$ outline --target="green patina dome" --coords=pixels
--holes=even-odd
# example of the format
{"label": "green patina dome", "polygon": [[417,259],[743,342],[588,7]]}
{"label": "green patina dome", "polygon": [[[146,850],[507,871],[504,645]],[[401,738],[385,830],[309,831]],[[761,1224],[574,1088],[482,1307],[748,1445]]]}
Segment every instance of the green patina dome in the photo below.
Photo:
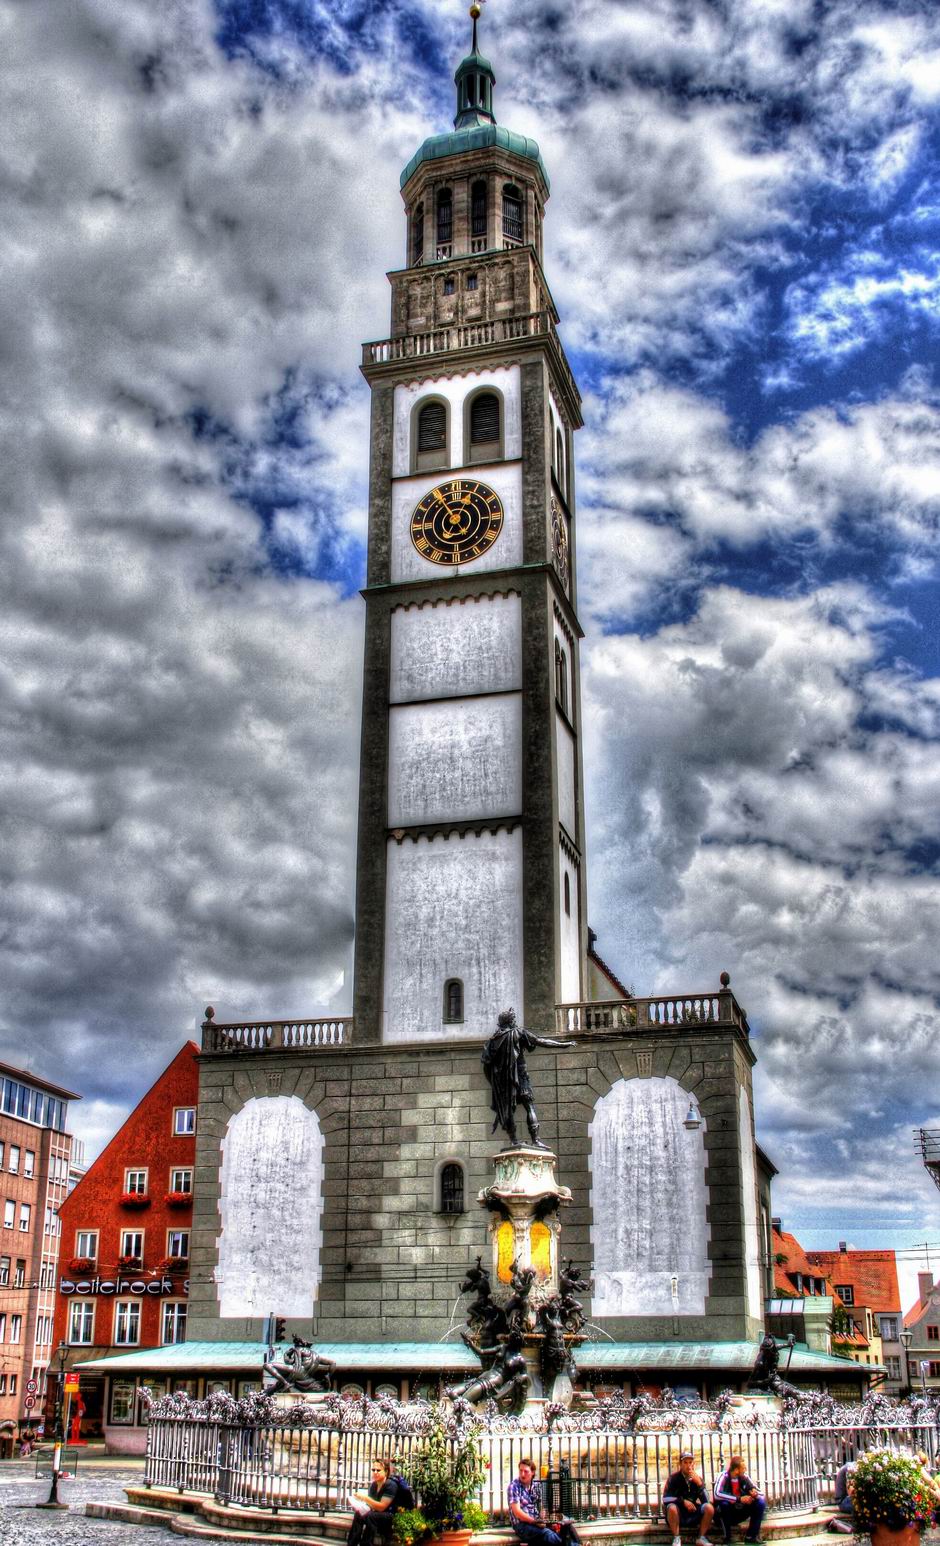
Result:
{"label": "green patina dome", "polygon": [[405,167],[399,183],[403,187],[422,163],[473,150],[499,146],[535,162],[540,170],[547,188],[551,188],[549,178],[536,141],[495,123],[484,123],[438,134],[427,138]]}

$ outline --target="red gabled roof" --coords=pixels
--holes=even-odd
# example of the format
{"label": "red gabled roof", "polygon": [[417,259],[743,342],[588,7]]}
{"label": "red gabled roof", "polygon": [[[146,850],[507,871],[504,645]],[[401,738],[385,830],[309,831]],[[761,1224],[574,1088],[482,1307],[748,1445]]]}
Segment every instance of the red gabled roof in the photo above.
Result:
{"label": "red gabled roof", "polygon": [[[774,1227],[772,1231],[772,1248],[774,1256],[774,1278],[775,1290],[786,1296],[799,1295],[794,1279],[798,1273],[805,1279],[825,1279],[825,1274],[806,1253],[793,1235]],[[824,1282],[824,1292],[841,1305],[841,1301],[829,1282]],[[786,1260],[779,1264],[776,1259],[777,1255],[784,1255]]]}
{"label": "red gabled roof", "polygon": [[881,1312],[899,1312],[901,1307],[895,1252],[891,1250],[839,1250],[835,1251],[812,1251],[807,1254],[810,1261],[835,1283],[852,1285],[855,1305]]}

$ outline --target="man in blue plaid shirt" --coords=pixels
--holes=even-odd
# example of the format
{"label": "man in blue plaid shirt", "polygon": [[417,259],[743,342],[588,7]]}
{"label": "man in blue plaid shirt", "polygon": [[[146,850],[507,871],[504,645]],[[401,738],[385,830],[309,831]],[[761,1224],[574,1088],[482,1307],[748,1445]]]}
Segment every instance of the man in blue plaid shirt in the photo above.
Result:
{"label": "man in blue plaid shirt", "polygon": [[540,1483],[535,1480],[535,1468],[530,1459],[524,1458],[519,1461],[518,1477],[509,1483],[508,1500],[512,1526],[518,1538],[529,1546],[561,1546],[561,1536],[546,1525],[542,1504]]}

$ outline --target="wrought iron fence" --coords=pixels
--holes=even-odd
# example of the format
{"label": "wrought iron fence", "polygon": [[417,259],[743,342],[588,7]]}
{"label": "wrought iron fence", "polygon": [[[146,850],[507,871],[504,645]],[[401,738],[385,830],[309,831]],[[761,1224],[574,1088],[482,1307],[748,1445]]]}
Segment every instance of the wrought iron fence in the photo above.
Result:
{"label": "wrought iron fence", "polygon": [[[775,1429],[760,1427],[662,1432],[616,1430],[488,1433],[478,1436],[488,1471],[478,1500],[496,1525],[507,1522],[506,1489],[523,1457],[531,1458],[539,1476],[564,1476],[579,1485],[579,1496],[590,1498],[589,1516],[599,1519],[649,1519],[660,1515],[663,1487],[684,1449],[691,1449],[706,1485],[711,1488],[733,1453],[742,1455],[751,1477],[760,1485],[772,1510],[783,1512],[811,1510],[832,1500],[834,1478],[840,1466],[875,1445],[926,1451],[932,1465],[939,1462],[938,1430],[931,1426],[890,1425],[864,1428]],[[145,1480],[147,1486],[212,1496],[245,1507],[326,1511],[345,1509],[347,1492],[368,1487],[374,1459],[389,1456],[395,1469],[407,1476],[420,1436],[364,1427],[355,1429],[248,1426],[160,1417],[149,1424]]]}

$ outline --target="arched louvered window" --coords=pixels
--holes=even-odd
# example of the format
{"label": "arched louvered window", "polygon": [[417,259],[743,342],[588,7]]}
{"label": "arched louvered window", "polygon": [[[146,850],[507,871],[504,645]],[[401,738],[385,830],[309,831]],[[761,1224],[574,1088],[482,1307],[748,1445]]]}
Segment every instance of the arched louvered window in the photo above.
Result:
{"label": "arched louvered window", "polygon": [[461,979],[449,979],[444,986],[443,1018],[445,1023],[462,1023],[464,1018],[464,1002],[463,985]]}
{"label": "arched louvered window", "polygon": [[568,666],[565,651],[556,638],[555,648],[556,699],[563,711],[567,716],[569,711],[568,696]]}
{"label": "arched louvered window", "polygon": [[482,242],[482,246],[476,245],[471,248],[472,251],[485,250],[487,231],[487,186],[485,181],[477,181],[472,185],[471,194],[471,239],[477,243]]}
{"label": "arched louvered window", "polygon": [[562,433],[560,429],[556,431],[556,478],[560,487],[564,487],[564,446]]}
{"label": "arched louvered window", "polygon": [[443,1166],[440,1175],[440,1212],[447,1214],[460,1214],[464,1212],[464,1173],[462,1165],[458,1162],[449,1162]]}
{"label": "arched louvered window", "polygon": [[424,403],[418,407],[413,421],[414,451],[413,465],[415,469],[445,467],[448,462],[448,410],[444,403],[435,399]]}
{"label": "arched louvered window", "polygon": [[498,458],[501,454],[501,399],[495,392],[481,392],[471,400],[469,415],[469,460],[473,462]]}
{"label": "arched louvered window", "polygon": [[570,878],[568,872],[565,870],[563,887],[564,897],[564,910],[566,915],[570,917],[571,911],[571,897]]}
{"label": "arched louvered window", "polygon": [[424,247],[424,204],[419,204],[414,211],[412,219],[412,265],[422,262]]}
{"label": "arched louvered window", "polygon": [[440,189],[437,196],[437,258],[451,257],[453,235],[453,207],[452,194],[449,188]]}
{"label": "arched louvered window", "polygon": [[523,239],[523,214],[522,197],[518,188],[511,184],[504,186],[502,201],[502,222],[503,236],[510,244],[521,243]]}

